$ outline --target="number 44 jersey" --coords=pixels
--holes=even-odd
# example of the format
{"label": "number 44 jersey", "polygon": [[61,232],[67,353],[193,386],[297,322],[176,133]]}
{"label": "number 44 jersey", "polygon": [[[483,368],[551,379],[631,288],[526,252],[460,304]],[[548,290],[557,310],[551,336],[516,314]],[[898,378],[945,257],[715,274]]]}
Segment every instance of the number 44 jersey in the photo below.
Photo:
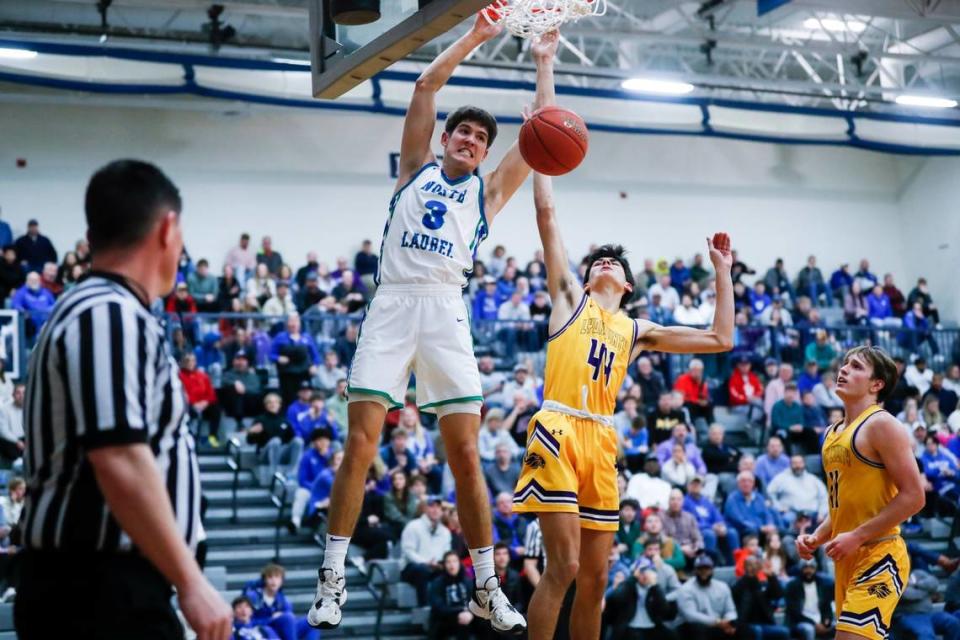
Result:
{"label": "number 44 jersey", "polygon": [[613,416],[617,394],[623,382],[636,338],[636,322],[621,312],[611,313],[604,310],[585,293],[569,321],[549,338],[547,349],[544,398],[577,410],[600,416]]}
{"label": "number 44 jersey", "polygon": [[432,162],[425,165],[404,185],[394,195],[390,204],[390,213],[384,231],[376,283],[392,285],[452,285],[465,286],[479,245],[488,232],[483,199],[484,184],[481,177],[471,174],[455,179],[450,179],[436,163]]}

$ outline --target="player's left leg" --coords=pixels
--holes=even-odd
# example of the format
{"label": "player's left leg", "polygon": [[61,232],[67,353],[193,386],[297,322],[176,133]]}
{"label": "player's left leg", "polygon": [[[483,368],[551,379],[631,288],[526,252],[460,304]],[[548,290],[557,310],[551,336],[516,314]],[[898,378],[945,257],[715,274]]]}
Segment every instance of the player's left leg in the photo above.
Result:
{"label": "player's left leg", "polygon": [[580,543],[579,569],[576,578],[576,593],[570,618],[570,640],[594,640],[600,637],[601,615],[601,607],[608,576],[608,562],[615,535],[615,531],[600,531],[581,527]]}
{"label": "player's left leg", "polygon": [[480,416],[478,408],[476,413],[452,413],[440,416],[440,430],[455,483],[459,517],[476,574],[476,591],[470,603],[470,611],[478,617],[489,620],[495,632],[516,634],[521,633],[526,629],[526,621],[508,600],[501,589],[493,567],[492,523],[487,486],[482,472],[477,445],[479,437]]}

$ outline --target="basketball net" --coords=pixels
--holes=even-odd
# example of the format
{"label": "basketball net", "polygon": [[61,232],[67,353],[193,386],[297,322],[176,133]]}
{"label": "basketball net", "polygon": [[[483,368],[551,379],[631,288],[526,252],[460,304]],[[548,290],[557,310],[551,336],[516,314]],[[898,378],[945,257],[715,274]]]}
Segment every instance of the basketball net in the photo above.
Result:
{"label": "basketball net", "polygon": [[497,0],[481,12],[490,24],[503,23],[506,29],[514,35],[523,38],[529,38],[541,35],[569,21],[575,21],[586,16],[600,16],[606,13],[606,0]]}

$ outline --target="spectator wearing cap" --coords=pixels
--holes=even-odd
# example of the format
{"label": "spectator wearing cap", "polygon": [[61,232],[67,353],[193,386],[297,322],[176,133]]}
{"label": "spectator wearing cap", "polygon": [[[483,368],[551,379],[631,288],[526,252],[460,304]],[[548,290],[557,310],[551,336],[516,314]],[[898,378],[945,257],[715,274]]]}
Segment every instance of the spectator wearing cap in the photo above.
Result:
{"label": "spectator wearing cap", "polygon": [[737,613],[730,588],[725,582],[713,578],[714,562],[708,555],[704,554],[697,557],[694,563],[694,571],[695,579],[689,580],[679,589],[678,606],[682,622],[679,628],[680,636],[691,640],[722,640],[736,635]]}
{"label": "spectator wearing cap", "polygon": [[787,583],[785,590],[785,621],[793,636],[802,640],[814,640],[821,638],[833,637],[835,632],[833,610],[834,590],[832,584],[824,577],[817,574],[817,560],[811,558],[799,562],[799,575]]}
{"label": "spectator wearing cap", "polygon": [[790,468],[775,476],[767,486],[766,492],[771,501],[773,508],[779,512],[782,521],[790,526],[800,513],[814,514],[814,525],[818,524],[827,516],[827,492],[823,481],[806,470],[805,458],[801,455],[795,455],[790,458]]}
{"label": "spectator wearing cap", "polygon": [[41,272],[45,263],[49,262],[58,263],[57,253],[50,239],[40,233],[39,224],[36,219],[32,219],[28,221],[27,232],[16,240],[15,245],[18,257],[26,271]]}
{"label": "spectator wearing cap", "polygon": [[526,397],[529,403],[537,404],[537,386],[536,377],[532,375],[527,364],[522,362],[516,364],[513,369],[513,379],[506,381],[503,387],[503,401],[505,410],[510,411],[513,407],[517,393],[523,393]]}
{"label": "spectator wearing cap", "polygon": [[806,266],[800,270],[797,277],[796,286],[796,294],[806,296],[812,301],[819,301],[821,295],[823,295],[828,306],[831,304],[831,293],[825,282],[821,271],[816,264],[816,257],[813,255],[809,255]]}
{"label": "spectator wearing cap", "polygon": [[796,382],[798,390],[801,394],[812,390],[820,381],[820,376],[818,364],[815,359],[809,359],[805,361],[804,368]]}
{"label": "spectator wearing cap", "polygon": [[309,436],[309,446],[302,456],[299,464],[297,477],[298,485],[295,491],[291,512],[290,527],[293,533],[300,528],[304,512],[309,502],[313,485],[320,473],[330,465],[332,454],[331,444],[333,439],[333,433],[327,428],[316,428]]}
{"label": "spectator wearing cap", "polygon": [[490,409],[484,419],[484,425],[479,434],[478,452],[482,462],[489,464],[495,461],[496,448],[501,445],[506,447],[510,453],[511,458],[517,458],[522,452],[508,430],[504,428],[504,411],[500,409]]}
{"label": "spectator wearing cap", "polygon": [[251,276],[256,267],[257,261],[256,257],[250,247],[250,238],[249,234],[244,232],[240,236],[238,244],[229,250],[224,260],[224,264],[230,266],[234,269],[236,276],[241,283],[245,282],[247,278]]}
{"label": "spectator wearing cap", "polygon": [[633,561],[636,542],[643,532],[642,523],[638,517],[641,510],[639,502],[632,498],[621,499],[619,514],[620,518],[618,531],[615,535],[615,546],[623,558]]}
{"label": "spectator wearing cap", "polygon": [[759,558],[749,557],[744,560],[744,575],[732,586],[732,595],[737,612],[738,626],[743,634],[749,633],[758,640],[789,640],[790,632],[787,627],[776,623],[774,615],[778,602],[783,596],[779,579],[775,576],[764,577],[760,572],[761,562]]}
{"label": "spectator wearing cap", "polygon": [[704,540],[699,528],[697,521],[691,513],[683,510],[684,495],[681,489],[675,488],[670,493],[667,511],[662,512],[663,531],[672,538],[680,547],[686,559],[687,566],[691,566],[695,557],[705,549]]}
{"label": "spectator wearing cap", "polygon": [[498,443],[494,450],[494,461],[484,464],[484,476],[491,493],[495,495],[504,492],[512,493],[515,488],[521,471],[519,462],[515,460],[511,447],[506,443]]}
{"label": "spectator wearing cap", "polygon": [[328,394],[332,393],[336,388],[338,381],[346,377],[347,373],[345,369],[340,365],[339,358],[336,352],[332,350],[328,350],[324,354],[323,366],[319,367],[313,378],[313,385],[318,389],[323,391]]}
{"label": "spectator wearing cap", "polygon": [[687,485],[687,495],[683,498],[682,509],[694,517],[702,538],[704,549],[712,556],[719,556],[721,549],[727,565],[733,564],[733,552],[740,547],[739,534],[735,528],[729,527],[712,500],[702,495],[703,479],[697,475]]}
{"label": "spectator wearing cap", "polygon": [[301,317],[295,311],[286,318],[286,330],[278,333],[271,342],[269,359],[276,364],[283,401],[289,404],[297,394],[298,389],[315,374],[320,362],[319,350],[312,336],[302,332]]}
{"label": "spectator wearing cap", "polygon": [[451,550],[452,538],[450,530],[441,521],[443,513],[441,497],[431,496],[427,498],[423,515],[407,523],[401,534],[402,559],[404,564],[401,574],[402,580],[413,585],[417,589],[418,606],[426,605],[428,586],[431,579],[439,574],[442,567],[441,563],[445,554]]}
{"label": "spectator wearing cap", "polygon": [[626,492],[627,496],[637,500],[643,509],[655,507],[665,510],[668,504],[671,487],[669,483],[660,477],[661,467],[656,453],[649,453],[643,466],[643,472],[635,474],[629,480]]}
{"label": "spectator wearing cap", "polygon": [[257,415],[262,407],[262,386],[260,378],[250,366],[250,354],[245,348],[239,348],[233,354],[231,367],[223,373],[219,395],[220,403],[225,414],[238,422]]}
{"label": "spectator wearing cap", "polygon": [[497,289],[497,279],[492,275],[485,275],[482,280],[482,287],[474,299],[472,313],[474,320],[489,321],[497,319],[499,307],[507,299],[499,293]]}
{"label": "spectator wearing cap", "polygon": [[748,534],[758,535],[777,531],[779,523],[777,515],[766,503],[765,499],[755,488],[756,484],[754,476],[750,471],[741,471],[737,477],[737,491],[732,493],[727,497],[724,507],[724,519],[739,531],[741,539]]}
{"label": "spectator wearing cap", "polygon": [[698,358],[692,358],[689,364],[687,372],[677,377],[674,386],[674,390],[683,393],[684,405],[689,412],[692,419],[697,420],[704,420],[708,423],[713,422],[713,405],[711,401],[708,385],[704,377],[704,362]]}
{"label": "spectator wearing cap", "polygon": [[295,298],[296,307],[299,313],[304,314],[309,309],[316,305],[329,295],[329,293],[321,289],[319,283],[319,279],[316,271],[312,270],[305,275],[303,283],[300,287]]}
{"label": "spectator wearing cap", "polygon": [[309,409],[314,391],[310,380],[303,380],[299,385],[294,399],[287,404],[286,413],[286,417],[290,424],[296,426],[298,421],[298,416]]}
{"label": "spectator wearing cap", "polygon": [[915,388],[921,397],[927,392],[932,383],[934,372],[927,367],[927,363],[924,357],[920,356],[915,359],[913,363],[907,366],[902,377],[908,385]]}
{"label": "spectator wearing cap", "polygon": [[261,243],[261,249],[257,254],[256,259],[257,265],[261,264],[265,265],[269,273],[275,277],[279,274],[280,270],[283,265],[283,258],[281,253],[273,249],[272,240],[271,236],[263,236]]}
{"label": "spectator wearing cap", "polygon": [[297,313],[297,308],[290,290],[290,283],[285,280],[278,280],[276,284],[276,293],[263,304],[262,311],[264,315],[276,317],[286,316]]}
{"label": "spectator wearing cap", "polygon": [[736,359],[736,366],[728,381],[728,393],[730,406],[739,412],[750,415],[755,406],[758,411],[762,411],[763,401],[763,386],[758,377],[752,370],[751,360],[748,354],[739,354]]}
{"label": "spectator wearing cap", "polygon": [[665,622],[673,617],[671,607],[661,586],[657,584],[657,571],[652,561],[642,556],[631,567],[630,575],[610,587],[605,596],[606,604],[604,608],[604,626],[610,629],[609,640],[671,640],[677,636],[666,626]]}

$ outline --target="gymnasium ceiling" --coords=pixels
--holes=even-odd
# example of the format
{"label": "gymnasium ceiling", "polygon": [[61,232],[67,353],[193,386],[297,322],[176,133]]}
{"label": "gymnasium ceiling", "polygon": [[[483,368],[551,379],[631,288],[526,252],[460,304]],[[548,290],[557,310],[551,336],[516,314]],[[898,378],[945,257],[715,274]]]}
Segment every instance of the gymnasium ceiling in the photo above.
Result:
{"label": "gymnasium ceiling", "polygon": [[[901,94],[927,94],[960,98],[960,0],[793,0],[763,16],[757,16],[757,0],[709,0],[701,3],[678,0],[609,0],[607,15],[565,26],[557,81],[577,86],[605,88],[617,87],[622,79],[635,76],[673,77],[695,84],[699,95],[845,110],[904,111],[891,103]],[[99,0],[107,5],[105,29],[97,0],[0,0],[0,37],[95,44],[106,34],[105,46],[128,46],[179,52],[210,53],[208,0]],[[216,55],[268,59],[308,59],[307,0],[219,0],[224,7],[221,20],[236,31]],[[505,79],[530,78],[531,66],[522,41],[505,37],[485,46],[470,61],[477,73]],[[414,57],[426,61],[467,27],[460,27],[423,47]],[[955,109],[935,115],[953,117]]]}

